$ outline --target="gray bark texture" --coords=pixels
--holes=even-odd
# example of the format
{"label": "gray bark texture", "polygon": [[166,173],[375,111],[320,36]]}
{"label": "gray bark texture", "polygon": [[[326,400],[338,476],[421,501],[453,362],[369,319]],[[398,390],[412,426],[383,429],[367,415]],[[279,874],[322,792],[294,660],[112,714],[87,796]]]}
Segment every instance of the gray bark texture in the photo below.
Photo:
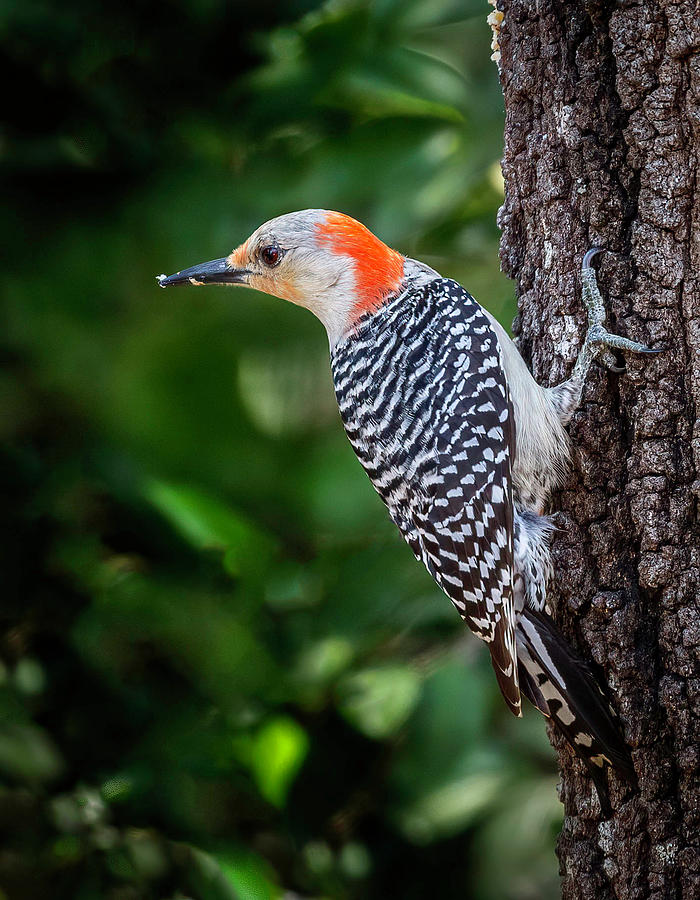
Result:
{"label": "gray bark texture", "polygon": [[700,898],[697,785],[698,765],[700,536],[697,521],[700,463],[700,432],[696,418],[700,397],[700,11],[695,1],[625,0],[616,3],[501,0],[501,76],[506,112],[504,170],[506,197],[500,216],[502,269],[517,282],[519,314],[514,331],[539,383],[553,385],[568,376],[585,331],[579,274],[582,254],[594,244],[608,249],[596,261],[611,331],[669,350],[658,357],[627,356],[627,373],[617,377],[595,366],[570,429],[575,450],[571,475],[552,503],[559,529],[554,541],[555,574],[550,592],[557,620],[574,646],[597,666],[622,721],[639,780],[638,791],[610,777],[614,817],[604,822],[588,776],[561,739],[551,736],[560,756],[565,821],[558,847],[564,900],[671,900]]}

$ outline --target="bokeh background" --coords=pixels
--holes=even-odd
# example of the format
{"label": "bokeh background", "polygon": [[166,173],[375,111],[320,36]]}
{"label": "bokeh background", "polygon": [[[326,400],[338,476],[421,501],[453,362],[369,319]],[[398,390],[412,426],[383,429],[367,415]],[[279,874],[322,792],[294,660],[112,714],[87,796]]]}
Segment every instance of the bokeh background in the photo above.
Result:
{"label": "bokeh background", "polygon": [[5,0],[0,17],[4,122],[0,139],[3,249],[0,414],[3,495],[0,702],[0,898],[4,900],[360,898],[539,900],[558,895],[554,839],[561,821],[553,754],[537,713],[514,721],[500,699],[486,653],[403,544],[348,446],[334,407],[324,330],[307,312],[245,289],[157,289],[154,276],[226,253],[269,216],[304,207],[336,208],[360,218],[388,243],[460,280],[509,327],[515,311],[512,287],[499,272],[496,214],[501,198],[502,102],[484,1],[331,0],[121,2]]}

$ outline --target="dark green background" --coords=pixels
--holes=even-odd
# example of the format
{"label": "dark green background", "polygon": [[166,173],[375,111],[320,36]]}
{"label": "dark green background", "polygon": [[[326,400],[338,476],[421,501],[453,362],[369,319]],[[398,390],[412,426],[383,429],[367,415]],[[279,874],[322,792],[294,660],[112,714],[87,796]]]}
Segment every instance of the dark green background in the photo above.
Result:
{"label": "dark green background", "polygon": [[514,313],[512,286],[499,274],[497,217],[503,108],[484,2],[281,2],[57,3],[5,0],[0,20],[4,121],[0,143],[3,179],[2,469],[2,624],[0,680],[0,898],[141,900],[147,898],[466,898],[532,900],[557,896],[554,838],[560,819],[553,756],[538,715],[512,720],[500,698],[485,652],[399,538],[343,436],[331,389],[325,332],[307,312],[251,291],[226,289],[159,291],[153,276],[230,252],[260,221],[305,206],[335,208],[361,219],[387,242],[465,283],[507,326]]}

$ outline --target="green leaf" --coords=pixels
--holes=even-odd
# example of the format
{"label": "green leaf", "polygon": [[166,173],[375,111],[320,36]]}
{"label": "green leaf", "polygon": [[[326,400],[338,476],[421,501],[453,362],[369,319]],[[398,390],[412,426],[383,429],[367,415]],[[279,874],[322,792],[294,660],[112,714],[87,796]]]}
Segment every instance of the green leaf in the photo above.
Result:
{"label": "green leaf", "polygon": [[214,857],[197,848],[185,845],[178,845],[176,849],[177,855],[181,860],[191,890],[198,900],[241,900],[241,896],[236,890],[233,884]]}
{"label": "green leaf", "polygon": [[271,867],[265,861],[255,854],[242,849],[227,849],[216,853],[215,857],[223,872],[234,887],[240,900],[277,900],[282,893],[278,886],[273,883]]}
{"label": "green leaf", "polygon": [[[459,123],[463,121],[462,113],[450,106],[419,97],[404,91],[375,84],[368,80],[357,77],[349,81],[336,94],[339,105],[361,110],[363,114],[369,117],[384,118],[395,116],[431,117],[445,121]],[[328,100],[330,106],[332,101],[330,96]]]}
{"label": "green leaf", "polygon": [[479,772],[456,781],[450,782],[420,796],[413,802],[402,807],[396,815],[396,822],[408,839],[415,843],[426,843],[455,834],[467,827],[492,804],[504,786],[505,778],[501,772]]}
{"label": "green leaf", "polygon": [[340,711],[353,726],[369,737],[376,739],[386,738],[396,732],[410,715],[420,695],[421,679],[417,672],[410,667],[395,665],[365,670],[351,675],[341,681],[338,690]]}
{"label": "green leaf", "polygon": [[309,747],[309,739],[303,728],[293,719],[280,716],[265,723],[252,740],[238,746],[245,761],[250,768],[261,793],[269,802],[278,807],[283,807],[290,787],[307,754]]}
{"label": "green leaf", "polygon": [[341,637],[328,636],[306,647],[299,659],[296,671],[297,676],[303,683],[315,685],[324,685],[338,676],[350,663],[354,654],[354,648],[349,641]]}
{"label": "green leaf", "polygon": [[17,724],[3,723],[0,727],[0,771],[18,779],[30,782],[44,782],[53,780],[63,771],[64,764],[60,754],[50,737],[39,727],[28,724]]}
{"label": "green leaf", "polygon": [[238,512],[223,502],[192,486],[170,484],[153,478],[144,487],[145,496],[188,542],[198,549],[218,549],[226,552],[225,565],[230,573],[236,575],[254,560],[259,564],[262,558],[267,559],[274,550],[274,541]]}

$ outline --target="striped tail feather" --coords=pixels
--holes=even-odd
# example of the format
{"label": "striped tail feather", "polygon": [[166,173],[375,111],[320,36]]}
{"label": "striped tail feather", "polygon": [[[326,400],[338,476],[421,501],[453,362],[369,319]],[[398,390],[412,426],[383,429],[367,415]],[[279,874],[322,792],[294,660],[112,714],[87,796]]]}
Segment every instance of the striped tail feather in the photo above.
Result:
{"label": "striped tail feather", "polygon": [[573,654],[567,643],[550,618],[537,611],[525,609],[519,618],[516,630],[521,690],[542,713],[551,718],[578,756],[585,762],[595,784],[604,815],[612,815],[604,766],[609,764],[627,781],[634,784],[636,780],[629,751],[623,740],[617,719],[587,665]]}

